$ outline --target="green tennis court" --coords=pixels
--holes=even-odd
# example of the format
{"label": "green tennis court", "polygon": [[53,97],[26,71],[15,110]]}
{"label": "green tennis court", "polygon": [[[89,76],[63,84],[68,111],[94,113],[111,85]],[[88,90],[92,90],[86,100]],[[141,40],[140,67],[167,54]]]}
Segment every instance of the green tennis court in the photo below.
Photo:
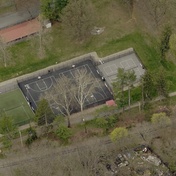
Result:
{"label": "green tennis court", "polygon": [[22,125],[27,123],[34,118],[34,114],[33,112],[27,103],[27,102],[22,93],[20,89],[15,89],[15,90],[5,93],[0,94],[0,118],[1,118],[5,115],[11,118],[12,118],[15,123],[15,124]]}

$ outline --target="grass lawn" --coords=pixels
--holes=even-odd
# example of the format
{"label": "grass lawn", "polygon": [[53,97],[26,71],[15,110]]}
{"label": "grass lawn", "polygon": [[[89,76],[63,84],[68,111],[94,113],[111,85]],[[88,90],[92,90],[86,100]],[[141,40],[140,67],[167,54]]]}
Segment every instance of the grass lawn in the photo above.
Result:
{"label": "grass lawn", "polygon": [[[2,81],[15,77],[41,69],[54,64],[59,63],[84,54],[95,51],[99,57],[103,57],[131,47],[133,47],[139,56],[146,69],[152,71],[156,73],[160,67],[164,67],[166,71],[166,75],[170,83],[170,91],[176,91],[176,77],[172,76],[176,74],[176,65],[169,61],[165,60],[161,61],[159,49],[159,43],[157,37],[153,37],[147,33],[142,30],[138,30],[143,27],[138,24],[136,26],[136,22],[131,20],[128,13],[115,1],[104,0],[102,1],[96,1],[92,0],[95,6],[98,15],[97,26],[101,27],[105,27],[105,31],[100,35],[95,36],[91,36],[86,40],[81,42],[70,40],[68,36],[65,34],[64,29],[61,23],[55,23],[51,29],[47,29],[43,39],[43,44],[45,48],[45,57],[40,59],[38,54],[39,44],[39,39],[38,35],[30,37],[26,40],[13,45],[9,45],[8,50],[10,58],[9,59],[7,68],[4,68],[2,62],[0,65],[0,81]],[[22,115],[12,115],[17,113],[13,110],[8,110],[6,114],[16,116],[17,122],[21,118],[28,117],[23,109],[23,106],[27,106],[25,102],[22,107],[20,104],[12,103],[13,106],[15,104],[21,107],[15,108],[18,113],[21,110]],[[141,100],[141,90],[138,88],[131,92],[131,103]],[[4,101],[0,101],[0,108],[3,109],[7,107],[9,108],[12,106],[8,106],[8,102]],[[13,102],[10,99],[9,103]]]}
{"label": "grass lawn", "polygon": [[33,119],[34,115],[32,111],[26,101],[23,95],[20,90],[21,89],[16,89],[16,90],[2,94],[0,94],[0,119],[4,114],[7,116],[13,119],[14,123],[20,125],[27,123],[31,119]]}
{"label": "grass lawn", "polygon": [[64,61],[89,52],[96,51],[99,57],[103,57],[107,55],[112,54],[127,48],[132,47],[135,49],[141,60],[148,70],[156,72],[160,67],[164,67],[167,73],[168,78],[171,83],[171,89],[172,91],[176,90],[176,79],[171,75],[176,74],[176,66],[172,63],[168,61],[161,61],[158,48],[158,44],[156,40],[147,35],[145,35],[140,32],[136,31],[121,38],[117,39],[113,39],[106,41],[100,46],[98,42],[103,42],[97,40],[100,36],[95,37],[95,36],[91,37],[88,41],[82,44],[75,43],[71,43],[67,40],[66,42],[63,37],[64,36],[57,35],[55,30],[60,29],[53,27],[53,32],[49,35],[56,35],[55,40],[51,43],[50,48],[46,49],[46,56],[44,59],[40,59],[37,57],[36,46],[31,44],[31,42],[35,42],[36,38],[33,38],[32,41],[24,41],[12,46],[9,48],[13,56],[13,60],[8,67],[10,69],[0,67],[0,81],[5,80],[12,77],[16,77],[18,73],[20,75],[38,70],[39,69],[44,68],[50,65]]}
{"label": "grass lawn", "polygon": [[43,45],[45,49],[45,54],[43,58],[39,58],[38,52],[39,46],[39,38],[37,35],[34,37],[29,37],[28,40],[17,43],[14,45],[10,45],[8,49],[10,57],[7,68],[4,68],[2,63],[0,69],[0,82],[16,76],[21,75],[35,71],[56,63],[62,62],[83,54],[95,51],[99,57],[103,57],[131,47],[135,49],[141,60],[148,70],[152,71],[157,72],[158,68],[164,67],[167,72],[167,76],[170,83],[170,90],[175,92],[176,88],[176,77],[171,76],[176,74],[176,66],[172,62],[168,61],[161,61],[159,51],[159,47],[158,36],[154,37],[147,33],[143,31],[144,26],[132,20],[129,14],[126,10],[126,7],[124,7],[116,1],[102,0],[104,1],[96,1],[92,0],[96,10],[97,15],[96,26],[103,27],[105,28],[104,32],[101,35],[91,36],[87,39],[81,42],[75,41],[70,39],[65,33],[65,31],[61,23],[54,23],[51,29],[47,29],[45,34],[43,36]]}

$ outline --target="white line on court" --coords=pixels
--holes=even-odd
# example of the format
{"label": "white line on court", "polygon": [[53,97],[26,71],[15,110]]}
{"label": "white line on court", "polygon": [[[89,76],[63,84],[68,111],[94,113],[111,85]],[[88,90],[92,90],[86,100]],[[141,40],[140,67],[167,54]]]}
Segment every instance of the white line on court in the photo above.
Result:
{"label": "white line on court", "polygon": [[22,107],[25,113],[29,119],[30,119],[30,118],[24,107],[23,103],[22,106]]}
{"label": "white line on court", "polygon": [[40,92],[45,91],[46,91],[46,87],[43,91],[39,86],[37,81],[36,83],[35,83],[38,88]]}
{"label": "white line on court", "polygon": [[[44,79],[45,80],[49,78],[51,81],[51,85],[47,88],[44,90],[42,90],[40,89],[38,84],[36,83],[39,81],[30,82],[32,83],[28,84],[31,90],[35,92],[40,92],[38,93],[43,92],[49,90],[53,85],[53,80],[51,79],[55,77],[53,76],[51,76]],[[36,90],[34,89],[29,85],[33,85],[31,84],[36,84],[39,89],[40,90]]]}
{"label": "white line on court", "polygon": [[37,105],[34,99],[29,90],[28,88],[27,90],[27,95],[29,95],[33,101],[36,107],[37,107]]}
{"label": "white line on court", "polygon": [[45,81],[42,79],[43,82],[47,90],[48,87]]}
{"label": "white line on court", "polygon": [[89,66],[87,65],[90,72],[91,72],[99,86],[98,88],[100,88],[103,92],[105,96],[103,97],[107,98],[108,97],[106,93],[104,91],[102,87],[98,81],[97,80],[95,76]]}
{"label": "white line on court", "polygon": [[[108,77],[112,72],[113,72],[111,68],[109,67],[111,66],[107,66],[103,68],[105,73],[107,74]],[[109,72],[108,70],[109,68]]]}

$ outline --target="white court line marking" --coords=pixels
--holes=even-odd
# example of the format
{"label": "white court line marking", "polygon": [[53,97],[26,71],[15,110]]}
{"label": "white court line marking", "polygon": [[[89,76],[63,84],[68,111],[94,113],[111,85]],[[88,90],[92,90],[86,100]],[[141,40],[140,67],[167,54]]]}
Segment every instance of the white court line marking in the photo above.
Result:
{"label": "white court line marking", "polygon": [[127,69],[131,68],[129,62],[127,60],[126,62],[128,66]]}
{"label": "white court line marking", "polygon": [[47,89],[48,87],[45,81],[42,79],[42,80],[45,85]]}
{"label": "white court line marking", "polygon": [[34,103],[36,107],[37,107],[37,106],[36,102],[28,89],[27,90],[27,95],[29,95]]}
{"label": "white court line marking", "polygon": [[142,74],[139,69],[140,68],[136,68],[135,71],[136,76],[139,77],[142,75]]}
{"label": "white court line marking", "polygon": [[63,74],[70,71],[72,72],[74,70],[80,70],[77,68],[83,67],[83,66],[88,64],[83,64],[85,65],[77,66],[77,67],[73,69],[74,68],[61,72],[62,73],[58,73],[60,74],[58,75]]}
{"label": "white court line marking", "polygon": [[75,77],[70,69],[70,72],[72,76],[73,79],[75,79]]}
{"label": "white court line marking", "polygon": [[[86,70],[86,75],[88,71],[87,68],[87,67],[90,67],[86,64],[81,66],[81,67],[84,67],[82,68]],[[95,102],[90,102],[88,98],[88,96],[85,98],[88,103],[89,106],[91,104]],[[77,69],[77,70],[81,76],[80,72],[80,69]],[[97,99],[95,97],[95,99],[97,103]],[[88,68],[88,69],[89,69],[90,68]],[[92,76],[92,73],[91,74]]]}
{"label": "white court line marking", "polygon": [[[99,92],[100,91],[95,92],[101,94],[102,98],[103,96],[102,100],[108,97],[106,93],[104,91],[102,87],[98,81],[97,80],[94,74],[90,68],[88,64],[84,64],[86,65],[83,65],[79,67],[76,68],[78,68],[82,67],[86,68],[87,72],[88,71],[88,69],[91,74],[95,79],[98,84],[97,83],[98,87],[97,88],[101,89],[104,94],[104,95]],[[101,100],[97,100],[95,96],[94,96],[96,100],[96,102],[100,101]],[[78,70],[79,72],[79,69]],[[90,102],[90,104],[91,104],[91,103]]]}
{"label": "white court line marking", "polygon": [[[59,76],[60,78],[65,76],[63,72],[58,74],[60,75]],[[67,70],[67,72],[68,72],[68,71]]]}
{"label": "white court line marking", "polygon": [[51,82],[51,84],[47,89],[43,90],[39,90],[39,91],[32,88],[31,87],[30,85],[32,84],[36,84],[37,86],[36,82],[37,84],[37,81],[31,82],[33,83],[28,84],[30,89],[34,91],[35,92],[44,92],[50,89],[54,84],[52,78],[54,78],[54,76],[51,76],[44,79],[45,80],[49,78],[50,78]]}
{"label": "white court line marking", "polygon": [[[103,67],[103,69],[107,76],[111,74],[112,72],[111,68],[109,67],[111,66],[105,66],[107,67]],[[109,70],[109,71],[108,72],[108,70]]]}
{"label": "white court line marking", "polygon": [[44,90],[40,89],[39,85],[38,84],[38,82],[36,82],[37,87],[38,87],[39,91],[43,91],[47,89],[45,88]]}
{"label": "white court line marking", "polygon": [[[46,83],[45,85],[44,83],[44,81],[42,80],[37,81],[36,83],[41,91],[42,90],[44,89],[45,90],[47,88]],[[43,82],[44,85],[46,86],[45,87],[41,87],[39,86],[39,82]]]}
{"label": "white court line marking", "polygon": [[[29,120],[30,118],[24,107],[23,103],[22,106],[22,107],[24,111],[28,118]],[[31,106],[30,107],[31,109]]]}
{"label": "white court line marking", "polygon": [[88,103],[88,105],[91,104],[88,98],[85,98],[85,99]]}
{"label": "white court line marking", "polygon": [[[28,90],[28,89],[26,89],[27,91],[27,96],[29,93],[29,95],[37,108],[37,102],[39,101],[35,101],[33,97],[30,92],[31,91],[29,91],[30,90],[34,91],[35,92],[40,93],[46,91],[46,90],[42,91],[37,91],[31,88],[30,85],[31,84],[38,82],[36,81],[29,84],[29,86],[29,90]],[[53,76],[49,76],[51,77],[45,78],[46,79],[50,78],[51,82],[51,85],[47,90],[49,90],[52,86],[53,84],[54,86],[53,81],[52,77],[53,78],[55,79],[55,77]]]}
{"label": "white court line marking", "polygon": [[129,66],[128,70],[129,69],[131,69],[136,67],[137,66],[131,57],[128,61],[127,59],[127,62]]}
{"label": "white court line marking", "polygon": [[111,77],[109,78],[111,82],[115,82],[116,81],[116,77]]}
{"label": "white court line marking", "polygon": [[117,72],[117,68],[116,65],[111,65],[111,69],[113,73],[116,73]]}
{"label": "white court line marking", "polygon": [[99,86],[98,88],[100,88],[104,94],[103,98],[104,96],[105,98],[104,99],[108,97],[106,93],[104,91],[102,87],[98,81],[97,80],[89,66],[90,65],[87,65],[89,69],[89,70],[93,75],[95,79]]}
{"label": "white court line marking", "polygon": [[90,96],[89,99],[95,99],[90,101],[92,102],[90,102],[87,98],[85,99],[89,101],[87,105],[94,104],[92,103],[98,102],[94,95],[92,96],[94,97]]}
{"label": "white court line marking", "polygon": [[[53,78],[52,82],[53,86],[55,84],[57,84],[57,79],[53,76],[51,77]],[[55,82],[56,83],[53,83],[53,79]]]}
{"label": "white court line marking", "polygon": [[97,100],[93,93],[92,92],[91,98],[94,98],[94,102],[98,101]]}
{"label": "white court line marking", "polygon": [[131,59],[132,62],[134,67],[137,66],[133,59]]}
{"label": "white court line marking", "polygon": [[114,65],[111,65],[109,66],[111,70],[111,74],[110,75],[114,74],[114,70],[113,69]]}
{"label": "white court line marking", "polygon": [[[102,87],[99,86],[101,85],[97,85],[96,88],[101,89],[103,93],[103,94],[99,92],[101,91],[96,91],[95,93],[100,95],[102,97],[100,98],[99,99],[98,101],[97,100],[96,96],[95,99],[96,97],[96,102],[97,102],[102,100],[103,100],[108,97],[102,88]],[[110,89],[108,88],[107,86],[108,90]],[[100,80],[99,82],[101,82]]]}
{"label": "white court line marking", "polygon": [[120,64],[122,67],[123,68],[125,69],[125,67],[123,63],[125,63],[125,61],[121,61]]}

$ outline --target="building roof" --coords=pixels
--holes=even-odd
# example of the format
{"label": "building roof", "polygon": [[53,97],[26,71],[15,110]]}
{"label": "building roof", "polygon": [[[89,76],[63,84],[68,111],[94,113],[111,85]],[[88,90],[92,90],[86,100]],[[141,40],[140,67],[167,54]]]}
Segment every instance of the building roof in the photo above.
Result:
{"label": "building roof", "polygon": [[5,29],[0,30],[0,35],[6,43],[14,41],[28,36],[36,33],[39,32],[41,26],[40,22],[36,19],[35,19],[25,22],[22,23]]}
{"label": "building roof", "polygon": [[116,106],[116,104],[114,100],[108,100],[110,101],[106,101],[106,105],[109,106]]}

